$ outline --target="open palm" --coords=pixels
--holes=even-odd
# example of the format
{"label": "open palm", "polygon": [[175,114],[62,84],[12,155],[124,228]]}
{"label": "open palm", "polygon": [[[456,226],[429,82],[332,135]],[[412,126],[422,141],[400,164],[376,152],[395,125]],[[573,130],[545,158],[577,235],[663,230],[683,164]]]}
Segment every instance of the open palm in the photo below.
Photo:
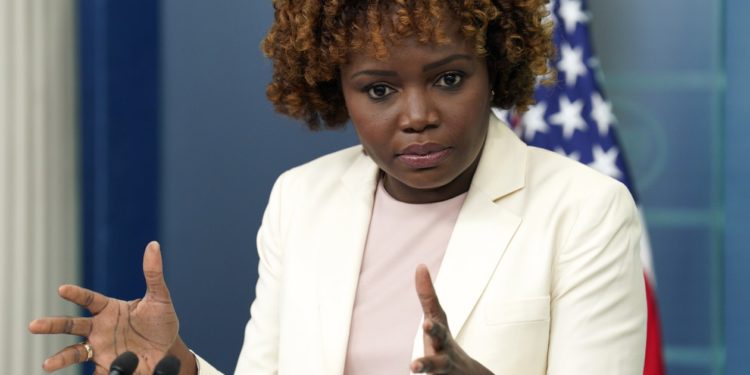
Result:
{"label": "open palm", "polygon": [[[131,351],[137,354],[140,361],[135,374],[151,374],[155,365],[165,354],[177,339],[179,324],[163,275],[162,261],[158,243],[152,242],[147,247],[144,255],[143,268],[147,286],[147,291],[142,299],[127,301],[118,300],[74,285],[64,285],[59,288],[60,296],[89,310],[93,317],[53,317],[37,319],[30,323],[29,328],[32,333],[43,334],[71,334],[85,337],[93,350],[93,361],[96,365],[95,374],[108,374],[111,363],[120,354],[126,351]],[[47,371],[52,372],[77,363],[86,362],[87,354],[84,344],[75,344],[65,348],[45,361],[43,367]]]}

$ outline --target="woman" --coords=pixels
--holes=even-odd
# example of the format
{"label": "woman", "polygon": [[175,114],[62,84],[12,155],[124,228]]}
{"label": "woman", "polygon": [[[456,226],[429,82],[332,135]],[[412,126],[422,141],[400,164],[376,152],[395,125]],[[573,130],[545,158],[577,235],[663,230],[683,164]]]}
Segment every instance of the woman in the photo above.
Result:
{"label": "woman", "polygon": [[[274,1],[276,20],[262,47],[274,62],[274,77],[267,94],[279,112],[304,120],[311,129],[340,127],[350,119],[362,144],[318,159],[284,173],[275,183],[258,237],[259,278],[236,374],[373,374],[418,372],[448,374],[634,374],[642,372],[645,338],[645,299],[638,253],[640,229],[632,199],[622,184],[552,153],[526,146],[491,114],[491,106],[524,110],[530,103],[536,77],[550,74],[546,63],[553,53],[544,1],[436,1],[324,1]],[[189,351],[178,335],[179,325],[163,277],[158,245],[152,242],[143,257],[148,290],[143,300],[124,302],[73,286],[60,287],[61,297],[91,309],[94,318],[42,318],[29,324],[33,333],[70,333],[86,337],[86,342],[68,347],[44,362],[49,372],[88,359],[97,363],[97,373],[104,373],[114,357],[128,349],[141,356],[138,373],[147,374],[167,351],[183,360],[182,374],[215,374],[216,370]]]}

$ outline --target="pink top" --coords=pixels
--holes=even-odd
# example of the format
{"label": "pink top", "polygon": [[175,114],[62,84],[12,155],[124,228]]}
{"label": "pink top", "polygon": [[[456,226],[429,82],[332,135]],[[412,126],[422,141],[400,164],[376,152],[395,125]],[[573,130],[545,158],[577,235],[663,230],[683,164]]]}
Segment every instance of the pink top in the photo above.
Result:
{"label": "pink top", "polygon": [[416,266],[421,263],[427,265],[434,281],[438,271],[461,207],[466,197],[465,193],[445,201],[426,204],[411,204],[398,201],[389,195],[380,183],[377,188],[372,216],[362,263],[353,311],[344,375],[357,375],[409,374],[412,349],[422,315],[414,284]]}

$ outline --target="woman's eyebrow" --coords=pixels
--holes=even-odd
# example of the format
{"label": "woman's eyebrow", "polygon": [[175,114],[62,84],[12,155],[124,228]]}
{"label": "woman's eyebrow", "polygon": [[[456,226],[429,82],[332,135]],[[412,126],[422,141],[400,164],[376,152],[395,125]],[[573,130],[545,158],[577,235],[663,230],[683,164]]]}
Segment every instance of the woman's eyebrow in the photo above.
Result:
{"label": "woman's eyebrow", "polygon": [[356,77],[360,75],[368,75],[384,77],[393,77],[398,75],[395,71],[383,70],[364,70],[355,73],[350,76],[350,79],[354,79]]}
{"label": "woman's eyebrow", "polygon": [[[472,61],[472,56],[465,54],[454,54],[434,62],[424,65],[422,69],[423,73],[439,67],[450,63],[456,60],[463,60]],[[363,75],[367,75],[383,77],[394,77],[398,75],[395,71],[387,70],[363,70],[355,73],[350,76],[350,79],[353,79],[358,76]]]}
{"label": "woman's eyebrow", "polygon": [[423,66],[422,71],[425,72],[447,64],[456,60],[462,59],[470,61],[473,60],[471,56],[464,54],[455,54],[439,60],[435,62],[430,63]]}

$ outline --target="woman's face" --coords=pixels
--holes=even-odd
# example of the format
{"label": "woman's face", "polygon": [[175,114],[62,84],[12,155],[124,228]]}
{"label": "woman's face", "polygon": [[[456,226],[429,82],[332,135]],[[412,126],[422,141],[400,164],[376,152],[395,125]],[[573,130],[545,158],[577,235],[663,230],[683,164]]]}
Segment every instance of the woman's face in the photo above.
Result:
{"label": "woman's face", "polygon": [[341,83],[348,111],[363,147],[385,174],[384,186],[392,196],[404,202],[421,203],[445,200],[468,190],[486,137],[490,107],[490,87],[485,59],[476,55],[473,43],[466,42],[457,31],[448,35],[452,41],[443,45],[421,44],[414,38],[404,40],[389,49],[389,56],[382,61],[363,52],[351,55],[349,64],[341,67]]}

